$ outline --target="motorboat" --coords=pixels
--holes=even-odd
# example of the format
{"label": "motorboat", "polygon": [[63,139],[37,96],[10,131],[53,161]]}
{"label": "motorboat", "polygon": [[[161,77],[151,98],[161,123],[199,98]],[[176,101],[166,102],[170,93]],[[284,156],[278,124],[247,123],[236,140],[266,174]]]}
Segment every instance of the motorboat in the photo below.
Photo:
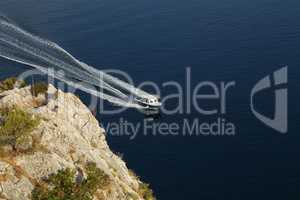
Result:
{"label": "motorboat", "polygon": [[144,107],[145,110],[159,110],[159,109],[162,105],[162,104],[159,97],[155,96],[154,96],[150,98],[136,97],[135,96],[134,102],[138,104],[143,107]]}

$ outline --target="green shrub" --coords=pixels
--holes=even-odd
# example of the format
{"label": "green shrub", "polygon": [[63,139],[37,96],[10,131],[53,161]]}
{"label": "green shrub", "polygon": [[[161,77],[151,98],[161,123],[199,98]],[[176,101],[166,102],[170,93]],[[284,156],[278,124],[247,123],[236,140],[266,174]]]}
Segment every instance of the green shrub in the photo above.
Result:
{"label": "green shrub", "polygon": [[19,87],[20,88],[25,86],[26,85],[24,81],[21,81],[16,78],[17,77],[11,77],[13,78],[9,78],[2,81],[0,81],[0,92],[1,92],[14,89],[15,87]]}
{"label": "green shrub", "polygon": [[40,94],[46,94],[48,90],[48,84],[44,82],[38,82],[40,83],[35,83],[35,84],[31,86],[31,91],[32,95],[37,97]]}
{"label": "green shrub", "polygon": [[151,190],[149,186],[151,185],[141,182],[139,184],[139,190],[138,192],[143,199],[148,200],[156,200],[156,198],[155,198],[152,190]]}
{"label": "green shrub", "polygon": [[87,178],[82,180],[79,184],[75,179],[76,172],[75,170],[67,169],[58,171],[58,173],[50,176],[46,181],[48,185],[47,187],[39,185],[35,187],[35,188],[32,192],[32,199],[35,200],[92,200],[94,195],[99,188],[103,190],[110,185],[110,180],[108,176],[103,171],[96,167],[96,163],[89,163],[86,167]]}
{"label": "green shrub", "polygon": [[138,177],[134,171],[129,169],[129,175],[133,177],[138,180],[139,184],[138,193],[143,199],[148,200],[156,200],[156,198],[155,197],[152,189],[150,189],[150,185],[142,182],[139,177]]}
{"label": "green shrub", "polygon": [[9,145],[11,145],[16,151],[16,146],[28,142],[31,136],[30,133],[38,126],[40,119],[26,112],[19,108],[15,107],[13,108],[0,108],[0,146]]}

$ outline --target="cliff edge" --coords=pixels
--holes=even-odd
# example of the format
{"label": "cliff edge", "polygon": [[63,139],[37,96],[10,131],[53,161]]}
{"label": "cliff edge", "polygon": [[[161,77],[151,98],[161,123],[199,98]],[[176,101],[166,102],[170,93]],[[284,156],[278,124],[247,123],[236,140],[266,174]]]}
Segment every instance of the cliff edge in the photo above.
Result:
{"label": "cliff edge", "polygon": [[[91,193],[93,200],[148,200],[155,199],[145,193],[145,185],[126,166],[122,159],[113,153],[107,144],[105,137],[105,131],[100,127],[98,122],[85,105],[75,95],[62,92],[49,84],[46,94],[32,95],[32,90],[30,86],[0,92],[0,108],[17,108],[23,110],[31,116],[39,119],[38,125],[31,131],[30,136],[27,142],[14,147],[1,144],[0,153],[0,200],[26,200],[33,199],[33,190],[40,186],[44,192],[53,186],[48,185],[47,179],[64,170],[69,169],[74,172],[74,183],[76,187],[75,193],[82,182],[87,183],[88,178],[87,163],[94,163],[97,168],[104,174],[109,183],[104,187],[95,188]],[[34,199],[48,199],[40,194]],[[61,197],[57,199],[66,199],[66,194],[59,194]],[[0,115],[0,125],[1,123],[1,113]]]}

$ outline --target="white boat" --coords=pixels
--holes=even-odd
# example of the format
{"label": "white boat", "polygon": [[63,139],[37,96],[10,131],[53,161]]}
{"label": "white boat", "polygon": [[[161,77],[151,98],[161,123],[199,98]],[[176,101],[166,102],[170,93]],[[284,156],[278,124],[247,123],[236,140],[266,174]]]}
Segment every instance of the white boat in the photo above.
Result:
{"label": "white boat", "polygon": [[135,97],[134,101],[138,104],[142,106],[146,109],[153,110],[159,110],[159,109],[162,105],[161,101],[160,103],[160,98],[155,96],[152,97],[154,98],[147,98],[139,97]]}

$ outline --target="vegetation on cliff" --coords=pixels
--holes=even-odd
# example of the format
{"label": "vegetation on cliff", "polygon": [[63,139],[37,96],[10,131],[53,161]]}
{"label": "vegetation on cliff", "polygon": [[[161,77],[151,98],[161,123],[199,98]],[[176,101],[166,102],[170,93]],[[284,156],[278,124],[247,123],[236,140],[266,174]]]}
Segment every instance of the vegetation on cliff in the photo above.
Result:
{"label": "vegetation on cliff", "polygon": [[32,95],[36,97],[40,94],[46,94],[48,90],[48,84],[44,82],[38,82],[31,86],[31,91]]}
{"label": "vegetation on cliff", "polygon": [[19,146],[25,145],[30,139],[31,135],[30,133],[38,126],[39,122],[40,121],[38,117],[36,117],[29,113],[17,107],[9,108],[7,107],[3,107],[5,108],[0,108],[0,147],[9,145],[10,146],[15,150],[17,151]]}
{"label": "vegetation on cliff", "polygon": [[4,80],[0,81],[0,92],[1,92],[14,89],[16,87],[22,88],[23,87],[27,84],[23,81],[18,80],[16,77],[10,77],[12,78],[8,78]]}
{"label": "vegetation on cliff", "polygon": [[80,180],[75,179],[76,174],[76,170],[67,169],[58,171],[58,173],[50,176],[45,182],[47,183],[47,187],[40,185],[36,186],[32,193],[32,199],[35,200],[92,200],[97,191],[106,189],[110,184],[110,180],[108,176],[103,171],[96,167],[96,163],[87,163],[86,168],[87,178]]}
{"label": "vegetation on cliff", "polygon": [[156,200],[156,196],[155,198],[153,191],[150,187],[150,185],[141,181],[140,179],[133,170],[129,170],[129,174],[133,177],[139,181],[138,193],[143,199],[148,200]]}

